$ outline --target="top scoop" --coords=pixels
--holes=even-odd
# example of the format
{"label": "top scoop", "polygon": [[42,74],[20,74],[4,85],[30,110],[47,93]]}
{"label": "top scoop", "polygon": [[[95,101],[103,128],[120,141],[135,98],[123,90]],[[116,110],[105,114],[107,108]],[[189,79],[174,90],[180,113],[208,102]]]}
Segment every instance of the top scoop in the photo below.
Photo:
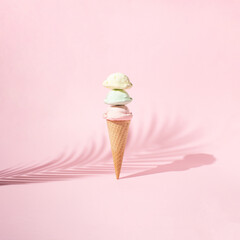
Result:
{"label": "top scoop", "polygon": [[114,73],[110,75],[109,75],[107,79],[103,82],[103,86],[112,89],[128,89],[132,87],[132,83],[130,82],[128,77],[124,74],[120,73]]}

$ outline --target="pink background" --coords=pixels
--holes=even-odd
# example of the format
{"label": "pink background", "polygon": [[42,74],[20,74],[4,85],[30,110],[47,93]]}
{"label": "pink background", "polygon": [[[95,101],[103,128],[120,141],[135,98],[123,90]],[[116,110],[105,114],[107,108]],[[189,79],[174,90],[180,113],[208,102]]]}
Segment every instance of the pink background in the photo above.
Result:
{"label": "pink background", "polygon": [[[0,149],[0,238],[4,240],[128,239],[201,240],[231,240],[240,238],[240,153],[239,149],[240,135],[240,70],[240,1],[186,0],[147,0],[98,1],[94,0],[20,0],[1,0],[0,5]],[[101,86],[102,82],[111,72],[121,71],[129,76],[135,86],[128,91],[134,100],[129,106],[134,115],[132,122],[120,180],[115,179],[106,125],[101,116],[107,107],[102,102],[108,91]]]}

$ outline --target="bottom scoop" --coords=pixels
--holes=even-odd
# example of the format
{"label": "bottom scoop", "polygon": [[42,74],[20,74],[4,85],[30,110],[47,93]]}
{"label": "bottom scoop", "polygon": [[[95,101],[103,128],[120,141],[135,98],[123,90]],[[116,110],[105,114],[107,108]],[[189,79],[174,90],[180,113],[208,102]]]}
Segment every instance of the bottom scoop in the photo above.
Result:
{"label": "bottom scoop", "polygon": [[116,121],[117,120],[121,121],[126,120],[131,120],[132,116],[132,114],[129,110],[128,107],[124,106],[109,106],[106,113],[104,114],[104,118],[108,120]]}

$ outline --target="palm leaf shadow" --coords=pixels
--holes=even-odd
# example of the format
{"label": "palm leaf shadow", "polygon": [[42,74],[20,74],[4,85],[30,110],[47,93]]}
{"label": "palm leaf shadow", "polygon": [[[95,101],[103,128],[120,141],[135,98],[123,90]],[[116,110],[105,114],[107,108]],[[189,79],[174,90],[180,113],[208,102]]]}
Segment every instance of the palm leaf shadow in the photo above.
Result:
{"label": "palm leaf shadow", "polygon": [[[168,119],[160,124],[157,116],[154,116],[148,130],[144,133],[142,138],[137,135],[130,135],[130,143],[125,156],[125,169],[134,171],[138,172],[123,177],[120,179],[143,176],[172,171],[184,171],[189,169],[211,164],[215,162],[216,160],[214,156],[210,154],[202,153],[202,149],[207,144],[203,142],[204,138],[203,129],[199,128],[193,128],[181,118]],[[137,132],[142,132],[145,127],[141,127],[141,123]]]}
{"label": "palm leaf shadow", "polygon": [[[144,126],[144,122],[139,124],[136,128],[130,128],[128,139],[122,170],[122,174],[134,173],[121,178],[128,178],[141,176],[171,171],[183,171],[192,168],[213,163],[215,161],[214,157],[208,154],[192,154],[201,148],[200,139],[201,141],[202,134],[200,129],[189,129],[187,124],[180,119],[166,119],[162,124],[156,116],[152,116],[148,129]],[[0,185],[8,185],[47,182],[52,181],[60,181],[86,177],[86,176],[114,174],[114,169],[111,158],[110,146],[106,135],[104,135],[100,145],[93,141],[92,144],[82,149],[80,153],[74,152],[66,156],[63,154],[55,159],[43,164],[39,164],[9,168],[0,171]]]}

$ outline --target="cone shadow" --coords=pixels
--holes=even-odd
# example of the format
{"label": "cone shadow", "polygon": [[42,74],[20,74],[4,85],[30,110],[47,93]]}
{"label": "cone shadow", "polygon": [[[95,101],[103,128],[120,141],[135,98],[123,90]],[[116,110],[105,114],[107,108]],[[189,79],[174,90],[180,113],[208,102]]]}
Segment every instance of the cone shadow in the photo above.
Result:
{"label": "cone shadow", "polygon": [[131,178],[149,175],[161,173],[172,172],[181,171],[185,171],[194,168],[200,167],[204,165],[208,165],[214,163],[216,159],[215,159],[213,155],[212,155],[200,153],[198,154],[194,154],[186,155],[183,159],[177,160],[169,164],[157,165],[156,167],[146,170],[120,178],[122,179]]}

